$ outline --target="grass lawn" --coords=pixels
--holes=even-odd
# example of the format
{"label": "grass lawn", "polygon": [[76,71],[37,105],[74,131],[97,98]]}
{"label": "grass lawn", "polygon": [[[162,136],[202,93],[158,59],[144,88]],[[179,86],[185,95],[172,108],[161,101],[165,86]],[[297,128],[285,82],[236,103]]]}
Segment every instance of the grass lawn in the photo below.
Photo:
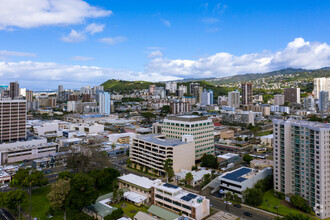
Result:
{"label": "grass lawn", "polygon": [[[142,205],[142,206],[139,207],[125,201],[122,201],[114,205],[111,206],[118,208],[120,208],[120,206],[123,210],[125,215],[133,219],[134,216],[140,211],[147,213],[148,208],[147,207]],[[124,203],[126,207],[123,208],[122,205]]]}
{"label": "grass lawn", "polygon": [[[50,206],[47,199],[47,194],[50,192],[51,186],[49,185],[34,189],[32,191],[31,207],[32,217],[38,217],[38,219],[49,219],[46,214],[49,209]],[[72,210],[68,208],[67,209],[67,219],[69,219],[76,215],[80,213],[80,212],[76,210]],[[57,214],[53,216],[52,220],[62,220],[64,215],[64,211],[62,211],[55,213]],[[22,207],[28,214],[29,210],[29,196],[28,198],[22,205]]]}
{"label": "grass lawn", "polygon": [[262,131],[257,133],[256,136],[263,136],[271,134],[273,134],[273,130],[269,130],[271,131]]}
{"label": "grass lawn", "polygon": [[275,197],[273,193],[275,192],[272,190],[270,190],[264,193],[263,203],[258,207],[264,210],[269,211],[276,214],[277,212],[276,208],[274,207],[278,206],[278,214],[284,216],[290,214],[297,214],[301,213],[304,214],[304,213],[296,209],[285,206],[283,201],[278,198]]}

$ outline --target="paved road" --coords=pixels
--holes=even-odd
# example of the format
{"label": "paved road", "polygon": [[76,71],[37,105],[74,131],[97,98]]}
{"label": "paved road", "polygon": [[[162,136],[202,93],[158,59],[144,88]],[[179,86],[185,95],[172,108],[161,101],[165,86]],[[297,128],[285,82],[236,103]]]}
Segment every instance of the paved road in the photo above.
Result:
{"label": "paved road", "polygon": [[[273,219],[273,217],[269,215],[262,212],[259,212],[255,210],[245,207],[237,208],[231,205],[229,205],[229,210],[226,209],[226,204],[224,204],[224,202],[219,199],[217,199],[212,196],[209,196],[206,198],[210,199],[211,205],[212,203],[212,208],[223,211],[228,212],[237,216],[241,218],[255,220],[269,220]],[[253,216],[251,217],[245,216],[242,214],[246,211],[247,211],[253,214]]]}

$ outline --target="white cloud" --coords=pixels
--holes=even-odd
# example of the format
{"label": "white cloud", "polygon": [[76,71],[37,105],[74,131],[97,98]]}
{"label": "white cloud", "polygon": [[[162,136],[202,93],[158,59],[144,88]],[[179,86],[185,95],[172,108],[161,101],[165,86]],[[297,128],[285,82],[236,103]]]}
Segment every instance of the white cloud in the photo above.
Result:
{"label": "white cloud", "polygon": [[7,83],[13,80],[19,80],[25,87],[34,89],[37,86],[44,89],[45,86],[54,88],[59,84],[63,84],[67,87],[74,88],[78,88],[83,85],[90,84],[99,84],[109,79],[137,80],[156,81],[160,81],[175,80],[185,78],[224,77],[237,74],[252,73],[261,73],[289,67],[296,68],[314,69],[323,67],[330,66],[330,47],[327,43],[309,42],[301,38],[296,38],[283,49],[275,52],[265,52],[245,54],[238,56],[223,52],[195,60],[189,60],[179,59],[173,60],[162,57],[156,57],[149,62],[143,72],[137,72],[126,70],[118,70],[93,66],[71,65],[63,65],[55,63],[47,63],[27,61],[15,62],[0,62],[0,75],[3,82]]}
{"label": "white cloud", "polygon": [[209,17],[211,18],[206,18],[202,19],[202,22],[209,24],[214,24],[220,21],[218,20],[220,19]]}
{"label": "white cloud", "polygon": [[92,23],[88,25],[85,29],[85,31],[90,33],[93,34],[101,32],[103,32],[103,30],[105,26],[104,24],[98,24]]}
{"label": "white cloud", "polygon": [[87,38],[87,34],[89,33],[93,35],[93,34],[97,33],[102,32],[105,26],[104,24],[98,24],[92,23],[87,26],[86,26],[84,30],[82,31],[71,30],[70,34],[66,36],[62,36],[61,39],[62,41],[71,43],[75,43],[85,41]]}
{"label": "white cloud", "polygon": [[100,84],[109,79],[136,80],[161,81],[176,80],[181,78],[170,76],[164,76],[157,73],[151,73],[135,72],[127,70],[120,70],[93,66],[71,65],[63,65],[50,62],[46,63],[27,61],[22,61],[20,62],[0,62],[0,75],[3,82],[7,83],[13,80],[18,80],[20,84],[27,88],[34,89],[56,88],[58,84],[62,84],[68,88],[78,88],[84,85],[91,84]]}
{"label": "white cloud", "polygon": [[153,51],[149,53],[147,57],[150,58],[160,57],[164,54],[159,50],[155,50],[157,51]]}
{"label": "white cloud", "polygon": [[77,56],[73,56],[75,57],[71,57],[70,60],[79,61],[87,61],[95,59],[93,58],[95,57],[91,57]]}
{"label": "white cloud", "polygon": [[161,17],[161,20],[166,27],[171,27],[171,22],[169,20],[163,19]]}
{"label": "white cloud", "polygon": [[128,40],[126,37],[120,36],[116,36],[118,37],[112,37],[114,38],[108,37],[110,38],[105,38],[99,39],[100,42],[105,43],[110,45],[114,45],[119,43],[124,42]]}
{"label": "white cloud", "polygon": [[201,58],[197,60],[184,60],[182,59],[172,60],[164,58],[154,58],[146,67],[146,72],[155,72],[161,75],[167,75],[186,78],[193,77],[197,78],[202,77],[220,77],[238,74],[251,73],[259,73],[271,71],[289,67],[296,68],[314,69],[323,67],[330,66],[330,45],[323,43],[306,41],[302,38],[296,38],[295,40],[289,43],[285,49],[275,52],[266,52],[246,54],[238,56],[223,52],[215,54],[211,56]]}
{"label": "white cloud", "polygon": [[0,50],[0,57],[7,57],[11,56],[18,57],[34,57],[37,55],[33,53],[20,52],[14,51]]}
{"label": "white cloud", "polygon": [[109,10],[105,10],[98,7],[91,6],[86,2],[82,0],[12,0],[2,0],[0,3],[0,30],[9,30],[13,27],[26,28],[33,28],[41,26],[58,25],[66,25],[82,23],[86,18],[94,18],[108,16],[113,13]]}
{"label": "white cloud", "polygon": [[86,36],[84,32],[79,32],[75,30],[71,30],[70,34],[66,36],[62,36],[61,40],[65,42],[74,43],[81,42],[85,40],[86,40]]}

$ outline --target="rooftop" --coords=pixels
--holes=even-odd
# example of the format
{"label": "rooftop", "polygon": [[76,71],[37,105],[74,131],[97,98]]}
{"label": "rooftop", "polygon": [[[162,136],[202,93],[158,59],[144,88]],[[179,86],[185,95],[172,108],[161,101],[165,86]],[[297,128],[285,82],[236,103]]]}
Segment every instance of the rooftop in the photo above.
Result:
{"label": "rooftop", "polygon": [[167,120],[183,121],[190,122],[199,121],[203,121],[208,120],[208,117],[204,116],[190,115],[184,115],[182,116],[168,116]]}
{"label": "rooftop", "polygon": [[120,177],[118,177],[118,179],[126,182],[133,183],[135,185],[145,189],[151,189],[152,185],[153,185],[154,181],[149,179],[150,178],[143,177],[133,174],[128,174]]}
{"label": "rooftop", "polygon": [[227,173],[222,176],[221,177],[226,179],[238,182],[242,182],[246,180],[247,178],[244,177],[244,176],[252,171],[252,169],[244,167],[240,168],[229,173]]}
{"label": "rooftop", "polygon": [[180,216],[163,208],[153,205],[148,209],[148,212],[156,216],[162,218],[160,219],[169,220],[173,220],[179,218]]}
{"label": "rooftop", "polygon": [[163,146],[177,146],[185,144],[188,144],[185,142],[183,142],[177,139],[167,138],[164,136],[157,134],[152,134],[150,135],[141,135],[137,137],[138,139],[155,144]]}
{"label": "rooftop", "polygon": [[299,120],[293,119],[289,118],[291,119],[283,120],[275,119],[273,120],[274,124],[283,124],[288,123],[294,126],[300,126],[304,127],[324,129],[329,130],[330,128],[330,124],[328,123],[312,122],[314,121]]}

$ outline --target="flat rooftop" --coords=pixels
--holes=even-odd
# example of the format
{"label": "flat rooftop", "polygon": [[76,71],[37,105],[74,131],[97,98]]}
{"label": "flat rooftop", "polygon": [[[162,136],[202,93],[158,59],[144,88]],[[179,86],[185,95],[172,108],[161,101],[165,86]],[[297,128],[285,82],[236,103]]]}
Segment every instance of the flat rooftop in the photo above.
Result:
{"label": "flat rooftop", "polygon": [[171,138],[167,138],[164,136],[157,134],[153,134],[149,135],[141,135],[136,138],[138,139],[155,144],[163,146],[172,146],[172,147],[181,145],[186,144],[188,143],[184,142],[183,142],[177,139]]}
{"label": "flat rooftop", "polygon": [[208,117],[204,116],[190,115],[185,115],[181,116],[168,116],[167,120],[183,121],[188,122],[201,121],[208,120]]}
{"label": "flat rooftop", "polygon": [[328,123],[315,122],[311,121],[301,120],[291,119],[291,118],[286,120],[274,119],[273,122],[277,124],[283,124],[288,123],[294,126],[299,126],[311,128],[317,128],[329,130],[330,128],[330,124]]}
{"label": "flat rooftop", "polygon": [[220,177],[233,181],[240,182],[246,181],[244,180],[248,179],[244,177],[244,176],[252,171],[252,169],[244,167],[243,167],[241,168],[240,168],[229,173],[225,174],[223,174],[225,175]]}
{"label": "flat rooftop", "polygon": [[142,177],[137,175],[131,174],[126,174],[128,175],[124,175],[117,178],[125,182],[131,183],[142,188],[147,189],[151,189],[152,185],[153,185],[154,181],[149,179],[150,178]]}

